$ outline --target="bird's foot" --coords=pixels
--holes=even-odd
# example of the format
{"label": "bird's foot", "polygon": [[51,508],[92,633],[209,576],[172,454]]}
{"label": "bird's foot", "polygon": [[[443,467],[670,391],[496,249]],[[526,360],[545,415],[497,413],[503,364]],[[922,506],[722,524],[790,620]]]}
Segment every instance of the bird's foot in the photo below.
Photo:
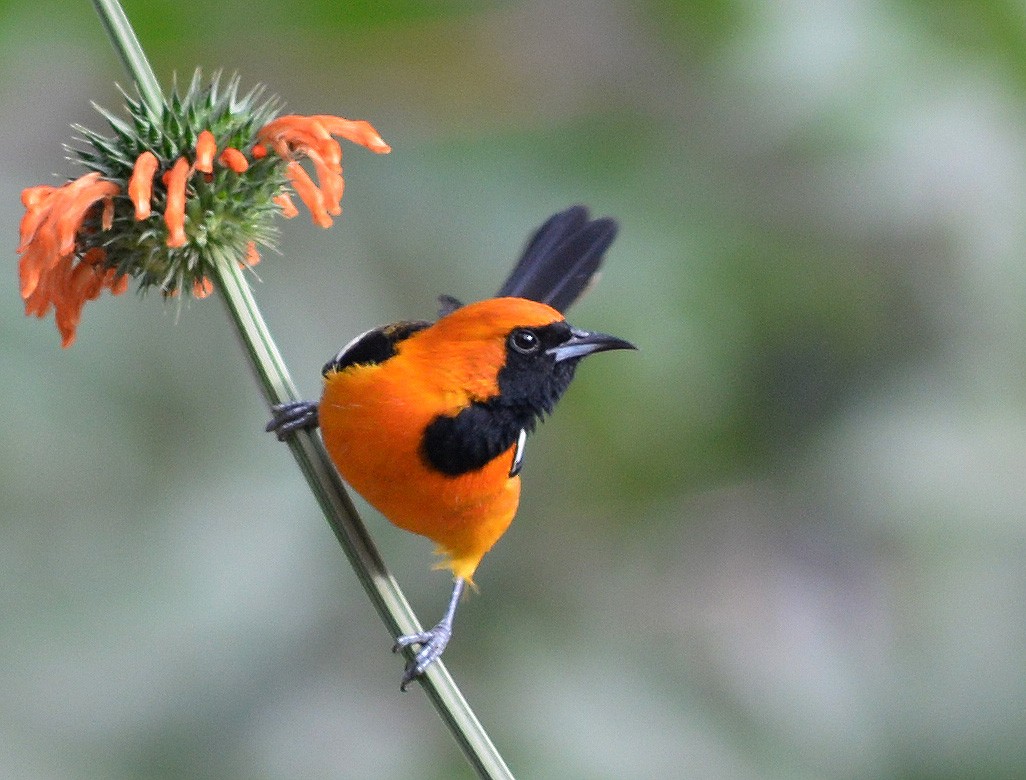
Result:
{"label": "bird's foot", "polygon": [[393,653],[416,644],[420,646],[413,657],[407,664],[402,679],[400,688],[404,693],[411,681],[424,674],[427,668],[442,655],[452,635],[454,618],[458,603],[466,586],[466,579],[459,577],[455,579],[449,603],[445,614],[438,624],[429,630],[414,634],[399,637],[393,647]]}
{"label": "bird's foot", "polygon": [[397,652],[401,649],[416,645],[420,646],[413,658],[408,662],[402,677],[400,689],[405,692],[409,684],[415,679],[423,675],[427,668],[442,655],[452,635],[452,628],[451,621],[444,620],[429,630],[416,634],[402,636],[397,639],[393,647],[393,652]]}
{"label": "bird's foot", "polygon": [[318,424],[318,408],[316,402],[302,401],[272,405],[272,418],[264,429],[268,432],[274,432],[279,441],[285,441],[288,436],[298,430],[315,428]]}

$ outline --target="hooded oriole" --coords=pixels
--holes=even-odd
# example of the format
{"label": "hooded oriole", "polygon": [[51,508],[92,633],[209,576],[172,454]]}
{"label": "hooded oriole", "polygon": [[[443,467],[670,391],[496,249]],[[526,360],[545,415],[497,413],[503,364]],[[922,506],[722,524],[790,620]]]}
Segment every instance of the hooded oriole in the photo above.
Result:
{"label": "hooded oriole", "polygon": [[283,439],[296,429],[319,426],[328,452],[343,478],[394,525],[432,539],[455,578],[447,613],[435,627],[420,634],[397,638],[395,648],[420,645],[402,676],[403,689],[442,654],[450,638],[457,603],[481,560],[511,524],[519,502],[521,465],[527,435],[565,392],[581,358],[600,351],[635,348],[623,339],[573,328],[561,314],[591,283],[618,228],[612,219],[590,220],[586,208],[576,206],[553,216],[536,231],[496,298],[467,305],[445,295],[437,322],[404,321],[365,332],[341,350],[323,369],[323,394],[319,403],[303,401],[276,406],[267,429]]}

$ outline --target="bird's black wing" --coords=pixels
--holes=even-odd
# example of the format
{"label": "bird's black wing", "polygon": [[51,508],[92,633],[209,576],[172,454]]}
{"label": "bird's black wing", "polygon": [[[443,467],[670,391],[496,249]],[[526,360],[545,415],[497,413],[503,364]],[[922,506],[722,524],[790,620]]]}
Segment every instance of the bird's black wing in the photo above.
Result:
{"label": "bird's black wing", "polygon": [[497,297],[520,297],[545,303],[562,312],[571,306],[587,288],[600,268],[604,254],[617,234],[618,224],[610,218],[590,220],[587,208],[577,205],[553,215],[532,236],[516,266],[498,292]]}

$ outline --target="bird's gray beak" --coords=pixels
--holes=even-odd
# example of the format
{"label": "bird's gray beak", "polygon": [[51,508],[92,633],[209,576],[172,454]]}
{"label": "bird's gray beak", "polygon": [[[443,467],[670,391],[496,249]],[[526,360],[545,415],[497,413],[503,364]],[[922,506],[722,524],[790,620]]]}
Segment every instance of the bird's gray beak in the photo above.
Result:
{"label": "bird's gray beak", "polygon": [[570,339],[558,346],[548,349],[546,353],[553,356],[556,362],[583,357],[597,352],[620,349],[637,349],[634,345],[622,339],[608,334],[588,332],[574,328]]}

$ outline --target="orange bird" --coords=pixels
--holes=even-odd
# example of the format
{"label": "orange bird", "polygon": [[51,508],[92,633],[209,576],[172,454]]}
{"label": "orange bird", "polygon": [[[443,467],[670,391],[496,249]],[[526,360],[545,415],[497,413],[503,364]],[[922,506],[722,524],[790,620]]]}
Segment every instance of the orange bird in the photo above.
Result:
{"label": "orange bird", "polygon": [[590,220],[586,208],[577,205],[553,216],[536,231],[497,297],[467,305],[443,295],[438,321],[404,321],[371,330],[351,341],[323,368],[323,394],[319,403],[301,401],[275,406],[267,429],[283,440],[296,429],[320,426],[326,448],[343,479],[396,526],[432,539],[455,579],[449,605],[440,623],[425,632],[397,638],[394,650],[413,645],[420,646],[403,673],[402,690],[442,654],[451,637],[454,615],[461,595],[485,555],[510,526],[519,504],[521,468],[526,437],[566,391],[581,358],[600,351],[635,348],[627,341],[608,335],[571,327],[561,314],[589,287],[618,228],[609,218]]}

